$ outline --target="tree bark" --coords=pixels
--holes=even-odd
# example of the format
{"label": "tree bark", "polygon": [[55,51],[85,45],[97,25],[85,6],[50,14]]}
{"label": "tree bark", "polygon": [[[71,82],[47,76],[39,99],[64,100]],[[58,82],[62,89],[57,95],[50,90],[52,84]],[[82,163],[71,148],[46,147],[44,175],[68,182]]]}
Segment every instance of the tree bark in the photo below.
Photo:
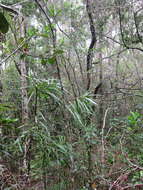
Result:
{"label": "tree bark", "polygon": [[87,58],[87,69],[86,67],[87,73],[87,90],[91,89],[90,88],[91,82],[91,76],[90,72],[92,71],[90,71],[92,67],[92,61],[93,53],[93,49],[97,40],[96,38],[96,34],[93,20],[91,8],[90,0],[86,0],[86,10],[88,15],[90,27],[91,36],[91,40],[88,51]]}
{"label": "tree bark", "polygon": [[[22,120],[23,130],[26,130],[28,127],[29,118],[28,101],[28,90],[27,69],[26,65],[27,65],[26,61],[25,60],[25,54],[23,50],[20,59],[20,68],[21,76],[20,74],[21,84],[21,91],[22,115]],[[24,147],[23,164],[23,168],[25,169],[26,179],[28,183],[30,168],[30,164],[31,146],[31,139],[30,135],[28,135],[25,140]],[[26,29],[25,28],[24,17],[20,15],[19,17],[20,25],[20,39],[25,39],[25,33]]]}
{"label": "tree bark", "polygon": [[[103,83],[103,68],[102,53],[102,49],[101,51],[102,45],[102,31],[100,31],[99,42],[99,50],[100,48],[99,57],[99,63],[100,61],[99,68],[100,66],[99,71],[99,84],[102,84]],[[103,94],[103,85],[101,85],[100,89],[99,92],[100,90],[99,94],[101,95],[99,106],[99,128],[101,128],[103,121],[103,111],[104,113],[103,108],[103,100],[104,102],[103,97],[104,99]]]}
{"label": "tree bark", "polygon": [[[20,68],[21,76],[20,74],[21,82],[21,91],[22,107],[22,124],[26,126],[28,122],[29,118],[28,109],[28,93],[27,89],[28,85],[27,76],[27,71],[26,66],[25,55],[23,51],[23,54],[20,59]],[[24,19],[21,15],[20,20],[21,25],[20,28],[20,38],[23,39],[25,38],[25,28]]]}

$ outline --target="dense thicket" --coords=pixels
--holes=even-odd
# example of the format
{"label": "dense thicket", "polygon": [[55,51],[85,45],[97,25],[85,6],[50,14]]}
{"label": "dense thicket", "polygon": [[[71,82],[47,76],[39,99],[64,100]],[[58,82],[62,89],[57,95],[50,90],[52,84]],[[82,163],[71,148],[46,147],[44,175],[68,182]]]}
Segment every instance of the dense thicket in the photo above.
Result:
{"label": "dense thicket", "polygon": [[143,71],[142,67],[143,49],[143,0],[37,0],[0,0],[0,137],[0,184],[1,190],[11,189],[40,190],[106,190],[143,189],[143,151],[142,147],[143,133]]}

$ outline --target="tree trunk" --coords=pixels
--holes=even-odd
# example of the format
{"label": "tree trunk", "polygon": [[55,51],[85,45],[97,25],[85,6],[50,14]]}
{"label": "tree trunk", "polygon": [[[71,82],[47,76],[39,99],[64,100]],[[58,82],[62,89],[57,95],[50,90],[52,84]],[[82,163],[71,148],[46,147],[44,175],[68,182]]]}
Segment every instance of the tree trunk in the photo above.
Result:
{"label": "tree trunk", "polygon": [[87,69],[86,67],[87,75],[87,88],[85,89],[89,90],[91,85],[91,75],[92,63],[93,53],[93,49],[95,45],[97,40],[96,37],[96,33],[94,25],[93,17],[92,15],[91,4],[90,0],[86,0],[86,10],[88,15],[90,27],[91,37],[91,41],[88,49],[87,58]]}
{"label": "tree trunk", "polygon": [[[27,72],[25,58],[24,52],[20,59],[20,63],[21,79],[21,90],[22,106],[22,124],[26,126],[28,122],[29,118],[28,111],[28,95],[27,88],[28,84],[27,77]],[[25,38],[25,29],[24,20],[22,16],[20,19],[21,26],[20,27],[20,38],[23,39]]]}
{"label": "tree trunk", "polygon": [[[100,31],[99,42],[99,47],[100,51],[98,57],[99,55],[99,64],[100,62],[99,67],[99,84],[103,84],[103,68],[102,53],[102,49],[101,51],[102,45],[102,31]],[[100,99],[99,108],[99,128],[101,129],[103,122],[103,97],[104,99],[103,94],[103,85],[101,85],[99,92],[100,96],[101,95]]]}
{"label": "tree trunk", "polygon": [[[20,68],[21,76],[20,74],[21,84],[21,92],[22,110],[22,125],[24,126],[23,129],[24,130],[28,129],[29,116],[28,109],[28,88],[27,71],[26,64],[27,64],[25,60],[25,54],[23,50],[21,50],[22,52],[22,54],[20,58]],[[30,154],[31,140],[30,136],[27,136],[25,140],[24,147],[23,164],[23,168],[24,168],[26,173],[25,173],[27,177],[26,179],[28,179],[30,168]],[[20,22],[20,39],[25,39],[25,30],[26,32],[25,26],[24,19],[21,15],[19,20]]]}

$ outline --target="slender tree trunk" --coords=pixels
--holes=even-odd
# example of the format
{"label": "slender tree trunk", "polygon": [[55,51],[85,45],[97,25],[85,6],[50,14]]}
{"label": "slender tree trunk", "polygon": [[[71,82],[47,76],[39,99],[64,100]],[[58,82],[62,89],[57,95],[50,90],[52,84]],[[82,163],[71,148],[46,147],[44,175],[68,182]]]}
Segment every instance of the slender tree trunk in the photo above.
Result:
{"label": "slender tree trunk", "polygon": [[[99,50],[100,48],[99,57],[99,63],[100,61],[99,68],[99,84],[103,84],[103,68],[102,53],[102,49],[101,51],[102,45],[102,31],[100,31],[99,42]],[[101,128],[103,123],[103,97],[104,99],[103,94],[103,85],[101,85],[99,92],[101,96],[100,98],[99,109],[99,128]]]}
{"label": "slender tree trunk", "polygon": [[26,126],[28,122],[29,118],[28,111],[28,100],[27,85],[27,77],[26,79],[27,73],[26,68],[26,64],[24,59],[22,59],[20,60],[21,70],[21,89],[22,105],[22,124],[24,124]]}
{"label": "slender tree trunk", "polygon": [[90,27],[91,37],[91,41],[88,49],[87,60],[87,69],[86,67],[87,73],[87,90],[89,90],[91,85],[91,73],[92,63],[93,53],[93,49],[97,40],[96,38],[96,34],[94,24],[92,13],[91,6],[91,2],[90,0],[86,0],[86,10],[88,15]]}
{"label": "slender tree trunk", "polygon": [[[27,87],[28,87],[27,73],[27,69],[26,64],[27,64],[25,60],[25,54],[23,51],[20,60],[20,68],[21,76],[20,74],[21,84],[21,92],[22,110],[22,118],[23,130],[26,130],[28,127],[29,118],[28,103],[28,91]],[[23,167],[24,167],[27,177],[28,177],[30,169],[30,154],[31,140],[30,136],[27,136],[25,140],[24,149]],[[20,37],[21,39],[25,39],[25,30],[26,32],[25,26],[24,19],[21,15],[19,20],[20,22]]]}
{"label": "slender tree trunk", "polygon": [[116,71],[115,69],[116,73],[114,74],[116,74],[115,85],[115,93],[114,100],[113,105],[114,103],[113,108],[113,117],[117,116],[116,115],[116,111],[117,113],[116,106],[118,110],[119,108],[120,110],[118,103],[118,90],[119,76],[119,68],[120,58],[120,54],[117,55],[116,68],[115,67]]}
{"label": "slender tree trunk", "polygon": [[[3,86],[0,78],[0,103],[2,103],[2,98],[3,90]],[[0,69],[0,76],[1,74],[1,67]]]}
{"label": "slender tree trunk", "polygon": [[[22,106],[22,123],[23,125],[27,125],[29,119],[28,110],[28,97],[27,86],[28,88],[27,73],[26,64],[25,57],[24,52],[20,59],[20,63],[21,79],[21,90]],[[21,17],[20,20],[21,25],[20,28],[20,38],[23,39],[25,38],[25,26],[23,17]]]}
{"label": "slender tree trunk", "polygon": [[[0,105],[2,102],[2,98],[3,90],[3,86],[1,81],[1,77],[0,79]],[[2,127],[3,129],[1,122],[0,125],[0,136],[3,135],[2,131]],[[1,75],[1,66],[0,68],[0,77]],[[2,113],[0,113],[0,117],[2,117]]]}

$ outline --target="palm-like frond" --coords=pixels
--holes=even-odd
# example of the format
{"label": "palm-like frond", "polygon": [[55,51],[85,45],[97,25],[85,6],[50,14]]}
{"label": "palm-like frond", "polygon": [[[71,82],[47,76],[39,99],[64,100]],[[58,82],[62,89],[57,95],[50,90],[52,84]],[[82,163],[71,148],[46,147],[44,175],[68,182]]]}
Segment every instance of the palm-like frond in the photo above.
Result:
{"label": "palm-like frond", "polygon": [[67,105],[67,108],[69,112],[70,112],[76,122],[81,125],[84,125],[84,120],[85,120],[87,116],[91,115],[93,112],[93,108],[96,104],[97,105],[95,101],[93,100],[92,96],[86,93],[86,94],[83,95],[77,98],[72,102],[71,101],[69,105]]}
{"label": "palm-like frond", "polygon": [[62,93],[61,88],[60,82],[58,80],[54,79],[47,79],[49,80],[41,79],[34,79],[35,86],[38,90],[38,95],[42,98],[46,99],[50,99],[50,98],[56,102],[56,103],[60,103],[61,102],[61,98],[60,98]]}

